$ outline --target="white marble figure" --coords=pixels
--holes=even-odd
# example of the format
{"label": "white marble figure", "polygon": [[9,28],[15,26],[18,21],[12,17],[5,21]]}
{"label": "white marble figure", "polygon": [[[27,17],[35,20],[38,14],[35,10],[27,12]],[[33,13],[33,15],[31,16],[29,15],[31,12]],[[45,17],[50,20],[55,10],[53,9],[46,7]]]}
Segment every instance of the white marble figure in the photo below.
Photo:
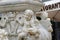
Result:
{"label": "white marble figure", "polygon": [[49,32],[49,38],[50,36],[49,40],[52,40],[51,32],[53,31],[52,26],[51,28],[52,25],[50,21],[50,18],[48,18],[48,13],[46,12],[40,12],[42,13],[38,13],[36,14],[41,14],[37,16],[41,17],[40,23],[44,28],[45,29]]}
{"label": "white marble figure", "polygon": [[0,27],[5,27],[6,23],[8,19],[9,18],[5,15],[3,13],[0,17]]}
{"label": "white marble figure", "polygon": [[41,12],[40,18],[41,17],[40,23],[45,27],[46,27],[47,30],[51,32],[53,31],[52,26],[51,28],[52,25],[50,21],[50,18],[48,18],[48,13],[46,12]]}
{"label": "white marble figure", "polygon": [[8,19],[6,23],[6,27],[5,30],[9,33],[13,32],[14,29],[15,31],[15,25],[17,25],[15,21],[14,22],[15,13],[11,12],[9,12],[5,15],[9,18]]}
{"label": "white marble figure", "polygon": [[[27,40],[50,40],[50,32],[49,34],[48,30],[45,29],[43,25],[42,27],[42,24],[35,18],[33,14],[35,13],[31,10],[26,10],[24,13],[24,20],[23,24],[24,24],[22,32],[19,33],[18,38],[20,40],[21,40],[23,39],[19,37],[22,36],[24,36],[23,38]],[[33,16],[33,17],[32,18],[32,16]],[[23,35],[21,35],[21,34],[22,34]],[[25,34],[26,34],[27,35],[25,35]],[[25,38],[26,37],[28,38]]]}
{"label": "white marble figure", "polygon": [[[19,35],[18,35],[19,39],[21,40],[20,36],[25,36],[24,33],[28,34],[26,36],[28,40],[33,40],[34,37],[33,38],[31,37],[33,35],[34,32],[36,34],[34,29],[36,29],[34,24],[34,16],[33,15],[34,15],[34,12],[32,10],[27,10],[24,12],[24,16],[23,19],[24,19],[24,22],[23,23],[24,25],[23,25],[23,28],[22,31],[23,33],[20,32]],[[29,28],[32,33],[29,38],[29,37],[30,32],[29,32]],[[20,24],[21,24],[21,21]],[[23,35],[20,34],[23,34]],[[32,29],[32,30],[31,29]],[[36,31],[37,32],[37,31]],[[31,37],[31,38],[30,37]]]}
{"label": "white marble figure", "polygon": [[23,28],[23,24],[24,26],[23,21],[24,21],[23,18],[23,14],[21,13],[19,13],[17,14],[15,19],[18,24],[17,31],[17,33],[21,32]]}
{"label": "white marble figure", "polygon": [[0,14],[0,40],[8,40],[8,32],[5,30],[1,28],[5,28],[6,23],[8,19],[9,18],[5,15],[3,14]]}

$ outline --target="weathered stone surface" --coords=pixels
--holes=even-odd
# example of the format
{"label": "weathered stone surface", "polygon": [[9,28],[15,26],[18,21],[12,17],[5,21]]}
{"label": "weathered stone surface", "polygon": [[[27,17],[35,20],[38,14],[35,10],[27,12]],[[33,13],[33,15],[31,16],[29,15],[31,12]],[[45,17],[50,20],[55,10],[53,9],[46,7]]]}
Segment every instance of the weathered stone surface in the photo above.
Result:
{"label": "weathered stone surface", "polygon": [[[52,38],[51,39],[51,34],[52,30],[50,20],[48,18],[48,13],[44,12],[38,14],[40,14],[39,17],[41,17],[41,20],[39,20],[35,17],[37,16],[36,13],[37,11],[37,14],[42,6],[42,3],[39,3],[42,1],[36,0],[19,0],[13,1],[15,0],[6,2],[8,0],[5,1],[1,1],[2,4],[0,4],[0,9],[1,7],[0,11],[2,15],[0,17],[0,30],[1,28],[0,35],[1,36],[0,39],[2,40],[51,40]],[[50,31],[50,29],[51,29],[51,30]],[[2,38],[3,38],[4,39],[2,39]],[[5,38],[6,38],[7,39],[5,39]]]}

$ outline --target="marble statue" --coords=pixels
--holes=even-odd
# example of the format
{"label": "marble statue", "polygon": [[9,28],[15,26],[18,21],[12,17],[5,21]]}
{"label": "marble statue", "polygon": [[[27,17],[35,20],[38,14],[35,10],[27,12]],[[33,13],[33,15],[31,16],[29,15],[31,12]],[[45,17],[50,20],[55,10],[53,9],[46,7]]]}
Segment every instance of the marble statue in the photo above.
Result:
{"label": "marble statue", "polygon": [[[27,37],[27,39],[26,40],[29,39],[29,40],[52,40],[50,39],[50,33],[48,32],[49,31],[44,28],[45,26],[42,26],[43,24],[39,23],[39,21],[35,17],[32,17],[32,15],[34,12],[32,10],[27,10],[25,11],[24,17],[25,18],[23,24],[24,24],[22,32],[26,32],[26,33],[24,33],[24,34],[20,32],[19,34],[19,36],[18,36],[20,39],[21,40],[20,36],[24,36],[24,38]],[[31,38],[28,38],[28,37],[31,37]],[[31,21],[31,20],[33,20]],[[31,34],[29,35],[29,34]],[[31,22],[31,23],[30,22]],[[23,34],[23,35],[22,34]],[[26,35],[25,35],[26,34]],[[38,39],[37,39],[38,38]]]}
{"label": "marble statue", "polygon": [[48,13],[46,12],[39,12],[35,13],[39,15],[35,15],[41,18],[41,20],[39,20],[42,25],[49,31],[52,32],[53,30],[51,26],[52,26],[51,21],[50,23],[50,18],[48,18]]}
{"label": "marble statue", "polygon": [[[31,10],[26,10],[24,13],[24,19],[23,17],[24,20],[23,25],[24,23],[23,27],[22,32],[20,32],[18,36],[19,38],[19,40],[22,40],[23,37],[23,39],[28,40],[35,40],[35,35],[37,38],[37,35],[41,34],[39,33],[37,28],[36,27],[34,23],[34,12]],[[21,22],[22,22],[22,21],[21,20]],[[22,38],[21,37],[22,35]],[[30,39],[30,37],[31,37],[31,38]]]}
{"label": "marble statue", "polygon": [[[50,22],[50,18],[48,18],[48,13],[46,12],[39,12],[40,10],[44,5],[42,2],[42,0],[1,0],[0,3],[0,40],[51,40],[52,39],[51,36],[51,32],[53,31],[51,26],[52,24]],[[37,17],[38,14],[38,17],[42,18],[39,20],[35,17]]]}
{"label": "marble statue", "polygon": [[[52,26],[51,22],[50,22],[50,18],[48,18],[48,13],[47,12],[37,12],[36,14],[39,14],[39,15],[36,15],[39,16],[41,18],[41,20],[39,20],[40,21],[40,23],[49,33],[50,34],[49,36],[50,36],[50,40],[52,40],[51,33],[53,30],[51,26]],[[40,13],[40,14],[39,13]]]}

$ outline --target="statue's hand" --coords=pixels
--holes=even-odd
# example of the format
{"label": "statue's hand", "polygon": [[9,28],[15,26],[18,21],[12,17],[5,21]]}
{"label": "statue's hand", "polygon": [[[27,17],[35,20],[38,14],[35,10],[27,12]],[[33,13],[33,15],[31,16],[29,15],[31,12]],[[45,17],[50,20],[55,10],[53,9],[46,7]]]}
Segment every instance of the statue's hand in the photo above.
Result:
{"label": "statue's hand", "polygon": [[28,33],[32,36],[37,36],[35,37],[39,36],[40,33],[39,33],[38,29],[34,28],[30,28],[28,31]]}

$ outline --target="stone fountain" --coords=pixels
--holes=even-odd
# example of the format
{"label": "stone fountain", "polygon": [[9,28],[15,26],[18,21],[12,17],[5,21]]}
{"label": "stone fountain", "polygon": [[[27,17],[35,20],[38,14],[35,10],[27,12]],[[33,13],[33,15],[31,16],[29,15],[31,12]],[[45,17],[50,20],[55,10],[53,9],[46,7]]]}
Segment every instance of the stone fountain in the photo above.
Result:
{"label": "stone fountain", "polygon": [[50,19],[49,17],[48,19],[48,13],[46,12],[39,12],[40,10],[44,5],[42,2],[42,0],[1,0],[0,3],[0,40],[51,40],[52,39],[51,36],[51,32],[53,31],[51,26]]}

